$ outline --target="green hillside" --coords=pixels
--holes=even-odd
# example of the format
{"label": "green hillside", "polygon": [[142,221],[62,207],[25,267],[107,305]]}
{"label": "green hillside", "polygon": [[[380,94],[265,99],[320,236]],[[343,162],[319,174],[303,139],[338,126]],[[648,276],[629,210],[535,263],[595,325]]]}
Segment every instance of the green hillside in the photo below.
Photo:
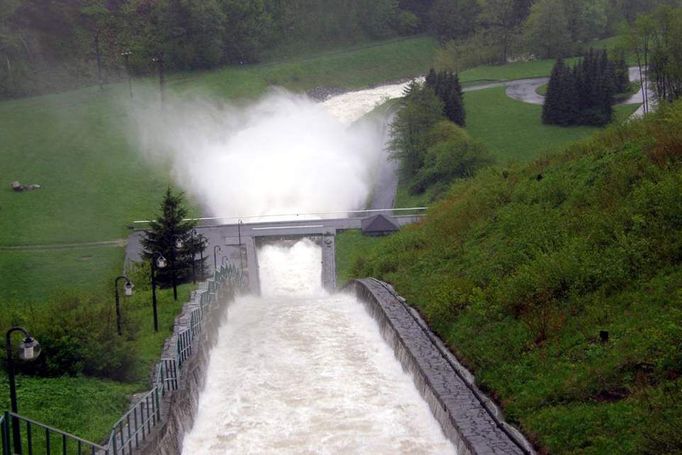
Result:
{"label": "green hillside", "polygon": [[[374,276],[392,283],[423,315],[460,358],[476,373],[479,383],[502,404],[509,420],[518,424],[542,450],[557,454],[606,454],[679,453],[682,449],[679,424],[682,419],[682,292],[682,103],[645,120],[613,127],[593,139],[569,147],[562,154],[528,164],[490,170],[454,186],[448,196],[429,212],[426,221],[369,246],[353,238],[339,239],[340,255],[355,256],[353,276]],[[364,255],[353,250],[353,244],[362,246]]]}

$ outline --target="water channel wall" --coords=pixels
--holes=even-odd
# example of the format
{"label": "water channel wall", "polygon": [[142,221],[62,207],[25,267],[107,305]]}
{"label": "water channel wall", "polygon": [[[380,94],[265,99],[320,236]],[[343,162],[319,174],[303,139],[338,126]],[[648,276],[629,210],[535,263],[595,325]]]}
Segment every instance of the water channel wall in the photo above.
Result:
{"label": "water channel wall", "polygon": [[[202,284],[199,290],[194,292],[191,301],[184,306],[181,314],[176,318],[173,336],[166,341],[162,357],[177,358],[179,372],[175,376],[174,388],[162,398],[160,405],[161,412],[160,423],[148,436],[143,446],[131,453],[147,455],[155,454],[162,455],[176,455],[182,453],[182,443],[186,432],[191,429],[197,412],[199,395],[205,384],[207,367],[210,351],[217,341],[219,327],[227,316],[227,310],[234,297],[235,289],[244,284],[235,281],[233,276],[221,276],[222,280],[210,281]],[[212,305],[202,314],[201,323],[197,326],[196,313],[209,295]],[[189,332],[192,332],[191,343],[184,346],[177,341]],[[224,268],[215,276],[225,275]]]}
{"label": "water channel wall", "polygon": [[519,431],[505,422],[499,408],[477,388],[473,375],[461,365],[440,340],[430,330],[418,313],[407,305],[404,299],[397,295],[391,286],[378,280],[370,278],[350,282],[349,287],[365,305],[368,311],[379,324],[384,338],[393,349],[403,368],[411,372],[418,389],[427,402],[445,434],[457,448],[459,455],[510,454],[535,454],[532,446]]}

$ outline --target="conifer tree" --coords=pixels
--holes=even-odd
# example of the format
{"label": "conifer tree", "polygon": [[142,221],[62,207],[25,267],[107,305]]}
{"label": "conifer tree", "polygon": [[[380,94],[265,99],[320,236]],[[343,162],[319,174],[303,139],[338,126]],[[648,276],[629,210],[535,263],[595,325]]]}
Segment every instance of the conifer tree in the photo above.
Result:
{"label": "conifer tree", "polygon": [[[175,193],[168,187],[161,204],[159,217],[149,223],[149,229],[145,231],[142,241],[144,249],[144,257],[150,260],[155,253],[159,253],[165,257],[169,264],[167,268],[157,270],[157,281],[160,286],[167,287],[172,285],[175,289],[177,284],[191,279],[192,260],[194,256],[205,249],[207,243],[203,241],[192,241],[191,232],[195,225],[194,221],[186,221],[187,211],[183,204],[183,193]],[[182,248],[177,248],[178,241],[182,244]]]}
{"label": "conifer tree", "polygon": [[460,126],[465,126],[465,112],[463,102],[463,91],[457,74],[446,71],[436,73],[432,68],[428,74],[425,81],[427,87],[431,88],[444,104],[443,113],[447,118]]}

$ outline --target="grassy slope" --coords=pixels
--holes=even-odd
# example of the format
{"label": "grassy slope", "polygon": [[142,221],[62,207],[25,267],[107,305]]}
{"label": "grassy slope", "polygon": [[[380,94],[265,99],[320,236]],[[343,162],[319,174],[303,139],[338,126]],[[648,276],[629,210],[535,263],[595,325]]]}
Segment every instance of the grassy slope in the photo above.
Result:
{"label": "grassy slope", "polygon": [[[682,442],[677,424],[682,418],[682,356],[682,266],[682,207],[679,192],[682,187],[682,104],[675,111],[648,121],[617,127],[583,144],[570,147],[564,154],[500,172],[491,171],[455,187],[447,199],[432,211],[425,223],[378,242],[354,265],[356,276],[377,276],[390,282],[422,312],[435,330],[475,372],[480,383],[503,403],[507,416],[545,449],[558,454],[599,454],[680,453]],[[610,332],[609,343],[599,343],[600,329]]]}

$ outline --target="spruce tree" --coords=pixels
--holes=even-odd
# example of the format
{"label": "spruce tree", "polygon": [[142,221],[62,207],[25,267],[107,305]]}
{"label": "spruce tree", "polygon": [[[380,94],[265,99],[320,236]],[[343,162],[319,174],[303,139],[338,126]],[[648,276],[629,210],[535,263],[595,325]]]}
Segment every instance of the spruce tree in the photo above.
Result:
{"label": "spruce tree", "polygon": [[562,87],[564,68],[564,63],[562,59],[558,59],[555,64],[552,71],[543,107],[542,119],[544,124],[549,124],[562,125],[564,120],[561,115],[562,91]]}
{"label": "spruce tree", "polygon": [[[183,204],[183,193],[175,193],[168,187],[161,204],[160,213],[157,218],[149,223],[149,227],[145,232],[141,242],[144,248],[144,255],[145,259],[151,259],[155,253],[159,253],[167,259],[168,267],[161,269],[157,269],[156,282],[162,287],[173,286],[175,292],[176,285],[191,278],[192,258],[206,247],[206,242],[191,242],[191,232],[195,225],[194,221],[185,221],[187,211]],[[177,249],[178,242],[182,243],[182,247]]]}

